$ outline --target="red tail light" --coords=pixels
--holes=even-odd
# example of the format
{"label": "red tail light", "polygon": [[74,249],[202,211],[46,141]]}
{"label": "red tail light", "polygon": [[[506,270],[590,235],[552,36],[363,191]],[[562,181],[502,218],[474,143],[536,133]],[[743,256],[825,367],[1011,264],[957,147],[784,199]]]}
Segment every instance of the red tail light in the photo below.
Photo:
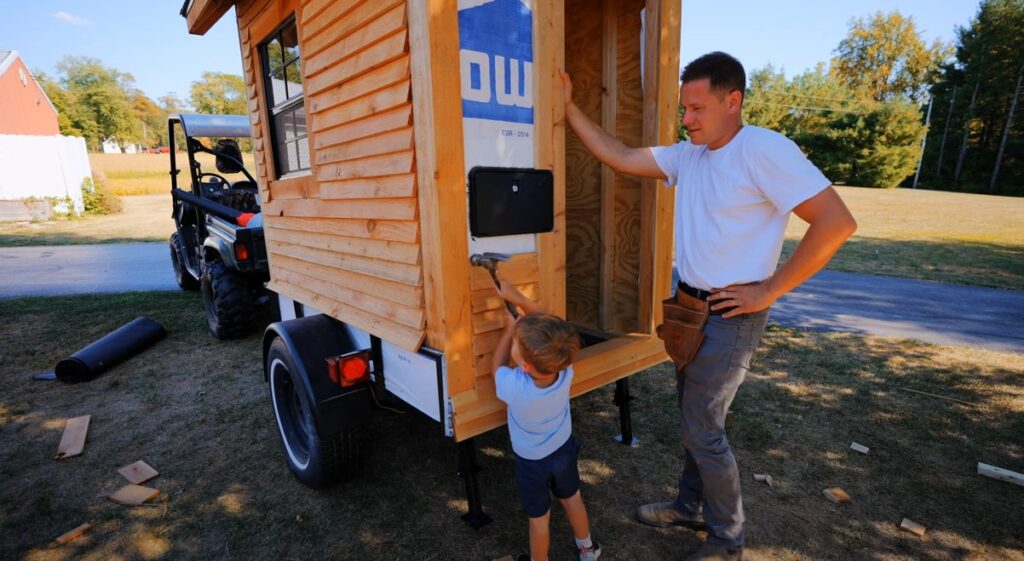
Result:
{"label": "red tail light", "polygon": [[235,243],[234,248],[235,256],[237,261],[247,261],[249,258],[249,251],[245,243]]}
{"label": "red tail light", "polygon": [[369,352],[363,351],[342,356],[327,359],[328,370],[328,374],[331,381],[343,387],[348,387],[364,381],[368,379],[370,371],[369,366]]}

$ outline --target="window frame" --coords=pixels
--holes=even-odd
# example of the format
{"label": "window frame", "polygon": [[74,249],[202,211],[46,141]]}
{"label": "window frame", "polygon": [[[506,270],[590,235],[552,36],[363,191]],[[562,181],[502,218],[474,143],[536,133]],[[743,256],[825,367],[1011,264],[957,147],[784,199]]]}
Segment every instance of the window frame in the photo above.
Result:
{"label": "window frame", "polygon": [[[287,67],[295,63],[301,79],[301,49],[293,56],[289,57],[282,38],[284,31],[291,27],[295,28],[296,38],[296,48],[298,46],[297,16],[293,13],[256,45],[261,67],[270,146],[276,179],[288,179],[312,174],[312,154],[309,148],[309,123],[304,121],[305,136],[297,136],[291,140],[285,140],[286,133],[278,128],[277,118],[283,115],[301,113],[303,120],[306,119],[304,87],[295,97],[289,97]],[[284,77],[284,100],[275,99],[273,80],[274,72],[283,71]],[[281,58],[276,67],[272,63],[268,47],[276,40],[280,46]],[[282,165],[282,161],[287,162],[287,155],[286,151],[291,148],[296,150],[296,162],[298,167],[292,169]],[[300,143],[306,142],[306,167],[302,167]]]}

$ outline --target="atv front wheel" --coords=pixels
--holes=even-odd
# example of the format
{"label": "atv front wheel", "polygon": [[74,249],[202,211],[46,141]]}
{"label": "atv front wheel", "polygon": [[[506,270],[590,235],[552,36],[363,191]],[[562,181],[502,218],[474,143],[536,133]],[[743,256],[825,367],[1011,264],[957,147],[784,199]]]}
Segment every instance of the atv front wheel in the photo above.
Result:
{"label": "atv front wheel", "polygon": [[187,291],[195,291],[199,289],[200,283],[188,270],[185,264],[185,250],[184,245],[178,233],[176,232],[171,235],[169,243],[170,255],[175,276],[176,281],[180,289]]}
{"label": "atv front wheel", "polygon": [[206,264],[201,282],[203,304],[210,331],[216,338],[221,339],[243,336],[252,329],[256,315],[256,304],[250,284],[247,279],[220,261],[213,261]]}

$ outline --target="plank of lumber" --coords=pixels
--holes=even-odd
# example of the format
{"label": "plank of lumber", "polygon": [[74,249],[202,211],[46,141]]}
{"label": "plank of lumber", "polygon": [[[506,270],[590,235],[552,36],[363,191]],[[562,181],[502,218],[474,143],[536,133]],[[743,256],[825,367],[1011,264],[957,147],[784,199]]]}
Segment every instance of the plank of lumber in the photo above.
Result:
{"label": "plank of lumber", "polygon": [[[331,267],[336,267],[363,274],[378,277],[412,286],[421,286],[422,282],[420,267],[336,253],[281,242],[271,239],[268,235],[267,246],[271,255],[282,255]],[[271,258],[271,274],[276,266]]]}
{"label": "plank of lumber", "polygon": [[348,6],[354,2],[349,1],[343,2],[337,2],[338,6],[333,6],[324,11],[321,15],[310,21],[319,23],[323,21],[323,26],[308,34],[303,45],[303,57],[309,57],[313,56],[318,52],[340,40],[394,6],[402,2],[402,0],[392,0],[386,1],[374,0],[360,3],[356,8],[349,11]]}
{"label": "plank of lumber", "polygon": [[390,176],[355,178],[347,180],[324,182],[320,185],[321,198],[328,200],[333,199],[393,198],[411,197],[416,195],[415,184],[415,173]]}
{"label": "plank of lumber", "polygon": [[54,541],[59,544],[63,545],[81,536],[92,527],[90,523],[86,522],[67,532],[57,537]]}
{"label": "plank of lumber", "polygon": [[275,268],[283,268],[301,273],[320,280],[341,285],[359,293],[371,295],[413,308],[422,308],[423,299],[422,288],[348,271],[344,269],[317,264],[283,255],[274,254],[275,262]]}
{"label": "plank of lumber", "polygon": [[926,527],[917,523],[906,518],[903,518],[899,528],[914,534],[920,537],[923,537],[926,531]]}
{"label": "plank of lumber", "polygon": [[959,403],[964,405],[975,406],[978,404],[957,399],[921,391],[902,387],[898,387],[897,389],[908,392],[914,393],[948,401]]}
{"label": "plank of lumber", "polygon": [[410,265],[418,265],[420,257],[420,250],[418,245],[399,242],[386,241],[309,232],[297,232],[285,230],[280,230],[273,235],[275,240],[295,245],[338,253],[395,262]]}
{"label": "plank of lumber", "polygon": [[[305,199],[269,201],[263,207],[264,213],[290,217],[378,219],[405,221],[416,219],[416,198],[405,198],[403,199],[368,199],[337,201],[326,201]],[[385,156],[386,159],[394,156]]]}
{"label": "plank of lumber", "polygon": [[405,18],[406,12],[404,5],[397,5],[390,10],[342,39],[335,42],[327,48],[314,56],[307,58],[303,57],[303,68],[304,76],[311,77],[317,73],[344,59],[349,58],[383,38],[404,29],[406,22]]}
{"label": "plank of lumber", "polygon": [[138,506],[154,498],[160,494],[160,490],[132,484],[129,484],[122,487],[108,497],[111,501],[130,506]]}
{"label": "plank of lumber", "polygon": [[91,416],[92,415],[86,415],[73,418],[68,420],[65,426],[55,459],[62,459],[78,455],[83,452]]}
{"label": "plank of lumber", "polygon": [[[316,178],[324,181],[350,179],[359,177],[382,176],[409,173],[414,171],[413,160],[413,151],[407,150],[387,154],[355,159],[342,163],[326,164],[319,166],[316,172]],[[401,216],[377,216],[383,218],[412,219],[416,214],[409,214]],[[361,217],[375,216],[374,214],[362,214]],[[347,200],[342,206],[351,204]],[[346,214],[348,218],[354,215]]]}
{"label": "plank of lumber", "polygon": [[[499,277],[510,281],[517,285],[540,281],[539,274],[539,261],[536,253],[526,253],[511,256],[508,262],[499,264],[498,269]],[[488,272],[482,267],[472,267],[469,272],[470,276],[470,285],[472,290],[494,289],[494,282]]]}
{"label": "plank of lumber", "polygon": [[144,461],[140,460],[131,464],[121,467],[117,472],[127,479],[129,483],[137,485],[146,481],[158,475],[158,472]]}
{"label": "plank of lumber", "polygon": [[852,502],[851,497],[844,491],[840,488],[832,488],[824,489],[823,492],[824,496],[829,500],[835,503],[839,504]]}
{"label": "plank of lumber", "polygon": [[852,442],[850,448],[853,450],[863,454],[869,454],[869,448],[856,442]]}
{"label": "plank of lumber", "polygon": [[987,464],[978,462],[977,467],[977,473],[988,477],[1022,486],[1024,486],[1024,474],[1019,473]]}
{"label": "plank of lumber", "polygon": [[408,35],[404,27],[393,34],[352,56],[339,61],[329,61],[333,64],[314,76],[304,80],[303,89],[312,95],[380,66],[405,54]]}
{"label": "plank of lumber", "polygon": [[354,291],[349,288],[333,282],[321,280],[296,271],[278,267],[275,271],[275,278],[295,286],[300,286],[338,302],[349,302],[352,307],[392,321],[413,329],[422,329],[424,325],[423,310],[418,307],[409,307],[375,296]]}
{"label": "plank of lumber", "polygon": [[[312,125],[314,133],[313,144],[317,149],[354,140],[382,132],[408,126],[410,122],[411,106],[408,102],[411,84],[409,78],[402,81],[330,108],[320,113],[313,114]],[[319,95],[327,95],[334,90],[329,90]],[[318,97],[311,97],[312,101]]]}
{"label": "plank of lumber", "polygon": [[412,126],[390,131],[386,131],[354,141],[318,150],[315,159],[316,163],[322,165],[347,161],[374,156],[379,156],[395,152],[413,150],[413,135]]}
{"label": "plank of lumber", "polygon": [[397,221],[357,218],[284,217],[268,214],[264,217],[265,225],[269,225],[271,230],[278,228],[306,232],[311,232],[410,243],[416,243],[419,238],[419,224],[414,221]]}
{"label": "plank of lumber", "polygon": [[[359,99],[377,90],[390,86],[400,81],[406,81],[410,76],[410,62],[409,57],[401,57],[370,72],[347,81],[338,86],[311,97],[311,114],[319,113],[337,105]],[[379,112],[383,108],[377,107],[371,112]]]}

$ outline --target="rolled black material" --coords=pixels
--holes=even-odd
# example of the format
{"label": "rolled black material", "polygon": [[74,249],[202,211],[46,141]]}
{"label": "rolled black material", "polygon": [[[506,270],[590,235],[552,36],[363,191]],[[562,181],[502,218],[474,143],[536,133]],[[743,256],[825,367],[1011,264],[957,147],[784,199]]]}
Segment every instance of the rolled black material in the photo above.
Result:
{"label": "rolled black material", "polygon": [[139,317],[59,362],[55,369],[57,379],[65,383],[77,383],[90,380],[98,376],[111,367],[142,351],[166,336],[167,332],[161,325],[146,317]]}

